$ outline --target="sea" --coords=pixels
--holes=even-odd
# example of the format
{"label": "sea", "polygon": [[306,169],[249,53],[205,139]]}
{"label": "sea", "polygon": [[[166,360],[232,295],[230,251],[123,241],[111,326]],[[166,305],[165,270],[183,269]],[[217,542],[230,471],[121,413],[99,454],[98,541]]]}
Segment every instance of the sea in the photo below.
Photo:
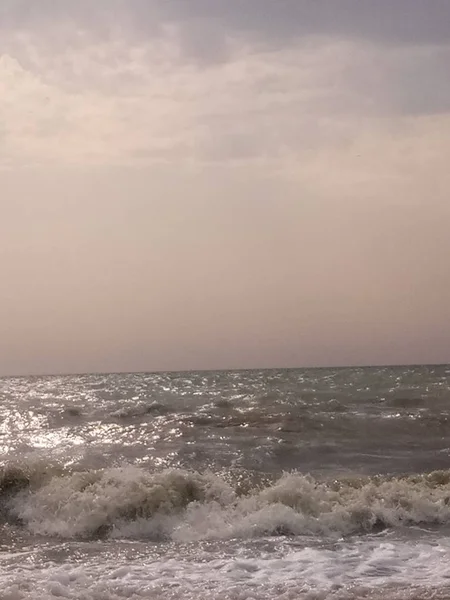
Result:
{"label": "sea", "polygon": [[450,599],[450,366],[437,366],[119,374],[1,378],[0,383],[0,599],[7,600],[66,598],[80,600],[159,599],[207,600]]}

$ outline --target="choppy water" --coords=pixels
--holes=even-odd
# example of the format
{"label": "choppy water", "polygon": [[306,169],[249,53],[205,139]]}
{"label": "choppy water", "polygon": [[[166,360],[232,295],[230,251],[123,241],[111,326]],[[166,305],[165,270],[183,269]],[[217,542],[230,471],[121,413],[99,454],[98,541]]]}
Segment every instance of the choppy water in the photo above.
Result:
{"label": "choppy water", "polygon": [[124,598],[292,599],[299,598],[444,598],[450,595],[450,366],[431,367],[69,376],[0,379],[0,598],[10,599],[59,597],[104,600]]}

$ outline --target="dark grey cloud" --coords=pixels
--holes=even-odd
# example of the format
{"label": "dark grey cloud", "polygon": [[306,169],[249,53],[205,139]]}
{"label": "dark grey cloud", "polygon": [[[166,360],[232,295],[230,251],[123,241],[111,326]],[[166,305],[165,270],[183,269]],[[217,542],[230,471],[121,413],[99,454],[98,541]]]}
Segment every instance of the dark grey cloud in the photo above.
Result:
{"label": "dark grey cloud", "polygon": [[450,111],[450,78],[448,77],[450,61],[450,44],[446,46],[427,46],[403,47],[385,50],[384,48],[372,48],[361,56],[357,57],[346,73],[345,88],[349,94],[343,98],[346,109],[355,110],[359,107],[364,113],[371,109],[376,113],[382,115],[407,115],[436,114]]}
{"label": "dark grey cloud", "polygon": [[95,0],[38,0],[2,0],[0,7],[0,24],[23,26],[31,22],[68,17],[77,19],[86,24],[98,25],[106,20],[126,26],[131,23],[142,31],[156,31],[164,21],[172,21],[194,26],[193,33],[198,39],[203,35],[195,24],[200,21],[204,28],[209,24],[223,33],[245,33],[266,40],[286,41],[293,37],[311,35],[331,35],[361,38],[388,43],[404,44],[445,43],[450,40],[450,0]]}
{"label": "dark grey cloud", "polygon": [[[266,38],[275,38],[281,41],[293,36],[318,35],[333,35],[364,38],[392,43],[410,43],[414,44],[448,42],[450,38],[450,2],[446,0],[230,0],[226,1],[214,0],[167,0],[164,4],[164,12],[171,17],[185,21],[208,18],[220,23],[231,31],[251,32]],[[142,11],[149,3],[144,0],[137,0],[136,7]]]}
{"label": "dark grey cloud", "polygon": [[425,53],[416,57],[412,56],[408,61],[404,60],[401,64],[396,65],[387,70],[385,93],[391,112],[410,115],[436,114],[450,111],[450,79],[449,75],[450,55],[450,49],[446,48],[432,53]]}
{"label": "dark grey cloud", "polygon": [[[345,93],[342,98],[346,111],[359,101],[365,112],[371,107],[378,114],[433,114],[450,110],[450,80],[448,76],[450,60],[450,0],[67,0],[0,0],[0,54],[2,50],[2,30],[37,30],[45,26],[44,43],[58,56],[72,45],[83,46],[86,38],[70,37],[63,24],[82,30],[95,39],[113,37],[119,31],[132,42],[149,40],[164,35],[167,24],[176,25],[177,39],[182,60],[206,66],[221,64],[233,58],[231,37],[260,47],[281,49],[309,36],[343,39],[349,41],[367,41],[377,48],[405,50],[405,55],[380,62],[380,55],[375,53],[372,65],[368,65],[366,57],[348,74],[347,89],[354,91],[353,103]],[[14,48],[9,50],[27,67],[33,68],[26,49]],[[335,96],[332,107],[337,110],[340,98]],[[277,83],[282,91],[285,82],[277,77]],[[67,70],[68,78],[74,78],[69,64]],[[268,92],[266,82],[262,91]]]}

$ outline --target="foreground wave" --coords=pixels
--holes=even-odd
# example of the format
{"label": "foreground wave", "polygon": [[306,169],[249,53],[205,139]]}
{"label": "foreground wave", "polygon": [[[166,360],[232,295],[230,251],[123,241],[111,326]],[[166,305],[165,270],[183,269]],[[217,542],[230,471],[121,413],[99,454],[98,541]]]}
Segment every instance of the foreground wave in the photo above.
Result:
{"label": "foreground wave", "polygon": [[222,475],[175,470],[152,472],[132,466],[102,470],[67,472],[63,469],[39,465],[9,466],[3,468],[0,477],[0,488],[2,515],[5,522],[22,526],[33,534],[71,538],[115,537],[183,541],[261,537],[275,535],[351,535],[410,525],[450,525],[450,471],[440,471],[412,476],[357,478],[320,482],[311,477],[295,473],[285,474],[274,482],[259,480],[250,474],[246,477],[229,472]]}

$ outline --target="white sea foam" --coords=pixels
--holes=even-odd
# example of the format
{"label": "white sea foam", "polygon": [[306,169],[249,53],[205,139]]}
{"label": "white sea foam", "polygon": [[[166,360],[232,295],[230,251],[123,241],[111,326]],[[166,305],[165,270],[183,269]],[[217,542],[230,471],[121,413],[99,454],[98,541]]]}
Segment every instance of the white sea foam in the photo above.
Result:
{"label": "white sea foam", "polygon": [[287,473],[276,482],[263,488],[255,488],[240,496],[231,485],[216,475],[173,470],[153,473],[134,467],[125,468],[51,475],[40,485],[34,484],[19,491],[9,499],[10,514],[19,519],[31,533],[68,538],[100,536],[165,538],[185,542],[200,540],[240,538],[244,539],[270,535],[347,535],[417,524],[450,525],[450,472],[438,472],[415,477],[370,479],[321,483],[310,477]]}
{"label": "white sea foam", "polygon": [[372,540],[351,545],[341,544],[340,549],[305,548],[288,552],[251,556],[241,553],[234,557],[220,557],[199,551],[195,557],[185,560],[171,556],[160,560],[120,561],[120,554],[115,561],[108,560],[100,562],[101,556],[81,564],[67,563],[62,566],[51,564],[40,566],[31,561],[6,565],[4,559],[0,559],[1,600],[46,600],[57,597],[78,600],[114,600],[147,598],[195,600],[263,600],[277,598],[281,600],[308,599],[323,599],[394,598],[405,600],[432,598],[448,598],[450,590],[446,587],[450,573],[450,550],[449,546]]}

